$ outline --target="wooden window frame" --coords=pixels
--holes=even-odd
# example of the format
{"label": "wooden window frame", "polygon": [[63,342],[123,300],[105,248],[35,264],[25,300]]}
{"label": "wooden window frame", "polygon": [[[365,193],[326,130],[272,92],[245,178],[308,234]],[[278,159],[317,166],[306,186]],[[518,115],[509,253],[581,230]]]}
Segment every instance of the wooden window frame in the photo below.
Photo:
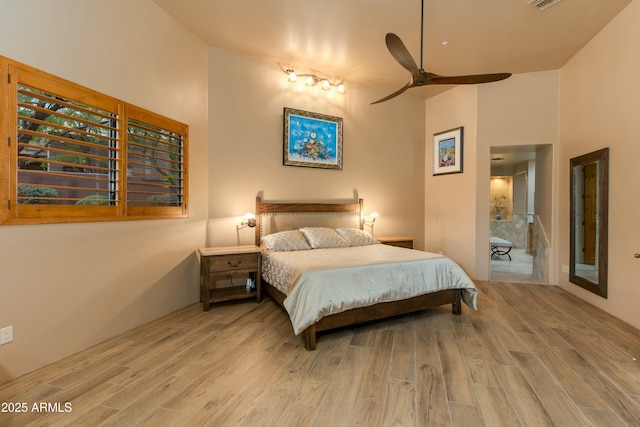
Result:
{"label": "wooden window frame", "polygon": [[[87,222],[130,220],[188,218],[188,125],[176,121],[116,99],[4,57],[0,56],[0,77],[4,75],[0,98],[0,225]],[[114,147],[108,151],[116,153],[113,180],[117,188],[109,205],[22,204],[18,203],[17,195],[18,183],[18,149],[17,90],[19,83],[61,96],[74,101],[101,108],[113,115],[117,128],[117,135]],[[130,185],[127,172],[128,152],[128,127],[129,119],[157,128],[177,136],[178,164],[177,173],[179,185],[172,185],[179,194],[178,204],[129,206],[127,193]]]}

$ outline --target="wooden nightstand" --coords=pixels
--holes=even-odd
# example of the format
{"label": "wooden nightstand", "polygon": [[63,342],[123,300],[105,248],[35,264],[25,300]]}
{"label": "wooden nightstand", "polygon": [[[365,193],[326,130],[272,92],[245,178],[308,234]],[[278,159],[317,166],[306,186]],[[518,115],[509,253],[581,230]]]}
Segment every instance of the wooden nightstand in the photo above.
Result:
{"label": "wooden nightstand", "polygon": [[[204,311],[209,311],[211,303],[247,298],[256,297],[257,302],[261,302],[261,252],[259,246],[232,246],[226,247],[202,248],[198,250],[201,258],[200,263],[200,276],[201,298]],[[231,278],[234,273],[245,273],[254,279],[255,287],[247,290],[245,280],[239,286],[216,287],[216,281]]]}
{"label": "wooden nightstand", "polygon": [[378,237],[375,237],[377,240],[384,244],[412,249],[413,249],[413,238],[406,236],[382,236]]}

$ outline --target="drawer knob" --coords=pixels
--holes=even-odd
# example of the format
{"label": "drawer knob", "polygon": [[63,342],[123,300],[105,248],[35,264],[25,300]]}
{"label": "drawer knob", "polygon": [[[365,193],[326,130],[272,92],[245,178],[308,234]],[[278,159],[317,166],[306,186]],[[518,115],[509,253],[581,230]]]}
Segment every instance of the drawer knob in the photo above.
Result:
{"label": "drawer knob", "polygon": [[228,264],[229,266],[234,268],[239,266],[241,264],[242,260],[240,260],[236,263],[232,263],[231,261],[228,261]]}

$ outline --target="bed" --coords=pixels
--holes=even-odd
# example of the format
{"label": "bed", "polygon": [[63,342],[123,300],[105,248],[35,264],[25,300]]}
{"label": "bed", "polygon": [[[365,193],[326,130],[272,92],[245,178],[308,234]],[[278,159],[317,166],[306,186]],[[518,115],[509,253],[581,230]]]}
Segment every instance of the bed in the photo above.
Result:
{"label": "bed", "polygon": [[262,281],[266,292],[288,312],[295,335],[302,335],[306,350],[315,350],[319,332],[422,310],[446,304],[452,304],[452,314],[461,315],[461,302],[476,310],[477,305],[477,290],[465,272],[452,260],[439,254],[380,244],[364,229],[363,200],[332,203],[266,202],[256,197],[256,244],[262,248]]}

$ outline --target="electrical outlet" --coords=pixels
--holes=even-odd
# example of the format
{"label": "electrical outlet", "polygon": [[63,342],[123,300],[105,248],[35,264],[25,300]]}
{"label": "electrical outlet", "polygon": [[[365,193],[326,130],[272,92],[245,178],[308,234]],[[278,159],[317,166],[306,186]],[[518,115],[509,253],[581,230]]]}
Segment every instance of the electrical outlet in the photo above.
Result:
{"label": "electrical outlet", "polygon": [[565,264],[562,264],[562,273],[567,273],[568,275],[569,271],[569,266]]}
{"label": "electrical outlet", "polygon": [[0,329],[0,345],[8,343],[12,341],[13,339],[13,326],[9,326],[4,328]]}

